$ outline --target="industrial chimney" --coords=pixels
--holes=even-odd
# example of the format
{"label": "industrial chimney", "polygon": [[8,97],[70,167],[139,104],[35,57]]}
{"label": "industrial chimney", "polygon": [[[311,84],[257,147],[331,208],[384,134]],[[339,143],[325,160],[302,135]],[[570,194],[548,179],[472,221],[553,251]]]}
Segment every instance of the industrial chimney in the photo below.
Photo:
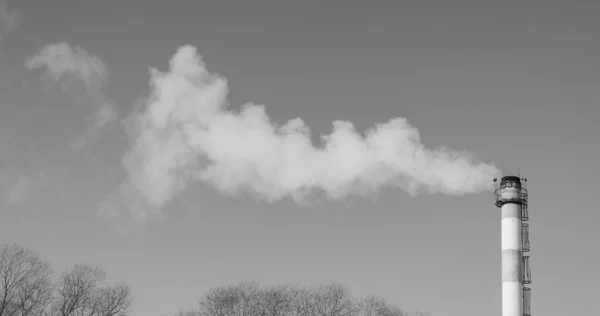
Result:
{"label": "industrial chimney", "polygon": [[516,176],[506,176],[501,179],[494,192],[495,198],[495,205],[501,209],[501,229],[502,269],[502,316],[530,316],[530,288],[524,286],[531,283],[529,264],[529,257],[523,254],[529,251],[529,231],[527,206],[528,196],[525,186],[527,179]]}

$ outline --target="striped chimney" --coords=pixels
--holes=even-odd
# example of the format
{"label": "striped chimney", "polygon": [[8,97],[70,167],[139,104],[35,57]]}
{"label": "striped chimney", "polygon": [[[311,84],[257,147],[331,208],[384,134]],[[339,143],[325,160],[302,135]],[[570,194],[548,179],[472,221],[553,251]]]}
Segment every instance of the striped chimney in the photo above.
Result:
{"label": "striped chimney", "polygon": [[527,205],[528,193],[522,183],[528,180],[515,176],[506,176],[500,179],[500,184],[495,191],[496,206],[501,208],[501,239],[502,261],[502,316],[530,316],[529,297],[530,289],[523,286],[530,283],[530,277],[528,257],[522,254],[529,251],[529,225],[524,222],[528,221]]}

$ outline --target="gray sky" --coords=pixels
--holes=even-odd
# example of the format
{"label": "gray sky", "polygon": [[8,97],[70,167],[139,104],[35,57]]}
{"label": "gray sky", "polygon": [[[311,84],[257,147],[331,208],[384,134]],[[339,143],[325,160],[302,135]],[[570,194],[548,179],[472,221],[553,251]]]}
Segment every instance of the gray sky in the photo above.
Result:
{"label": "gray sky", "polygon": [[[591,315],[597,309],[594,302],[599,273],[597,190],[600,129],[593,120],[600,116],[600,25],[597,19],[600,6],[593,1],[413,1],[392,2],[306,1],[289,4],[279,1],[216,1],[209,3],[189,1],[58,1],[8,0],[8,10],[18,13],[17,27],[0,27],[0,241],[13,241],[32,248],[52,261],[57,269],[85,260],[102,265],[112,279],[128,281],[134,289],[134,316],[162,314],[193,306],[208,287],[250,279],[264,284],[287,282],[310,284],[333,279],[349,285],[356,294],[376,293],[407,310],[419,309],[447,316],[500,315],[500,215],[489,190],[464,195],[422,194],[411,197],[404,189],[385,186],[375,197],[353,197],[332,201],[325,196],[309,196],[307,205],[300,205],[289,198],[270,202],[247,193],[217,188],[227,182],[192,181],[179,193],[170,195],[157,167],[173,164],[163,147],[152,155],[139,148],[141,131],[132,118],[150,118],[152,102],[144,102],[152,92],[150,67],[167,74],[172,56],[184,45],[194,45],[210,72],[227,79],[229,108],[236,111],[246,103],[263,105],[271,122],[281,125],[299,116],[311,130],[315,147],[320,143],[319,135],[331,133],[334,120],[350,120],[359,132],[400,116],[419,131],[421,144],[430,149],[443,147],[475,153],[475,161],[493,164],[507,174],[519,171],[529,179],[532,286],[532,313],[543,315]],[[474,184],[464,175],[488,175],[471,169],[443,178],[443,172],[457,169],[439,167],[426,178],[424,189],[464,189]],[[242,149],[239,154],[270,152],[234,145],[241,134],[218,144]],[[206,164],[206,156],[188,153],[191,163]],[[192,62],[178,71],[191,77]],[[145,194],[130,194],[142,184]],[[70,58],[35,58],[37,54]],[[252,171],[272,170],[261,164]]]}

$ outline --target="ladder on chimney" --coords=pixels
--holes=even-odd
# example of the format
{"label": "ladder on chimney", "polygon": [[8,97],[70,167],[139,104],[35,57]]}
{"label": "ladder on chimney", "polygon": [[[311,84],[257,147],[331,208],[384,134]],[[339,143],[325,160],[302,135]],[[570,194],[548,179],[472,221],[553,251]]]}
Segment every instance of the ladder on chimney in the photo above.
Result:
{"label": "ladder on chimney", "polygon": [[521,239],[522,243],[521,248],[522,257],[521,262],[521,281],[523,285],[523,297],[522,295],[523,316],[531,316],[531,288],[524,286],[531,283],[531,274],[529,262],[529,256],[522,255],[530,251],[529,232],[529,224],[525,222],[529,221],[528,206],[528,194],[526,193],[521,195],[521,218],[522,222],[521,231]]}

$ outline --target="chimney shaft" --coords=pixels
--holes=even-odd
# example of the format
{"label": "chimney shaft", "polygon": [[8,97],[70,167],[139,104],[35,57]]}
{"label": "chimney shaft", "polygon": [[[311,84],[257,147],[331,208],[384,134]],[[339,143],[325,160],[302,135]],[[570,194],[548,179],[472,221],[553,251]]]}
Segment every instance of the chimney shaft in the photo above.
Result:
{"label": "chimney shaft", "polygon": [[[525,278],[523,251],[529,251],[523,248],[524,240],[528,246],[527,236],[522,236],[524,230],[523,226],[529,226],[523,223],[527,218],[526,212],[527,206],[527,191],[522,185],[521,178],[513,176],[506,176],[501,179],[499,187],[495,189],[496,205],[501,208],[501,239],[502,261],[502,316],[526,316],[530,313],[524,309],[524,305],[529,303],[525,301],[524,294],[524,284],[529,282]],[[530,276],[527,271],[527,278]]]}

